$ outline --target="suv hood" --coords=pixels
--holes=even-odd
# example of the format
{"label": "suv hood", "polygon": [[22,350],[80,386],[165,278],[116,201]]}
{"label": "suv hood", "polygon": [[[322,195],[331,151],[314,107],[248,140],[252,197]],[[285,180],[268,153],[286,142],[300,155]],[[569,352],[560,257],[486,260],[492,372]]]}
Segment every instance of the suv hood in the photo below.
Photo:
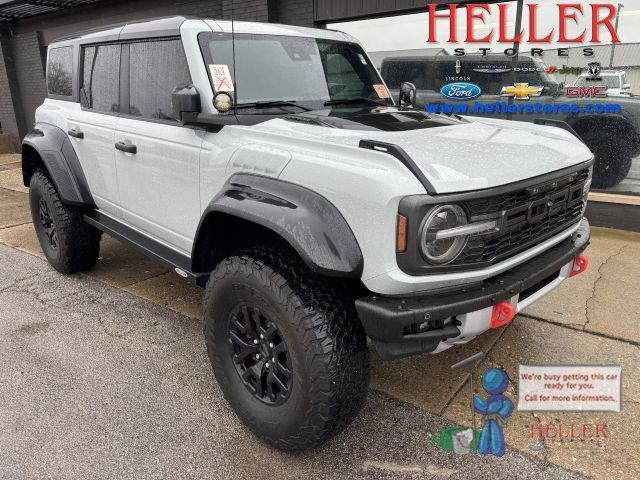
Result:
{"label": "suv hood", "polygon": [[[554,127],[518,122],[483,118],[436,115],[418,111],[409,112],[393,107],[381,107],[373,109],[330,109],[278,118],[261,123],[252,127],[263,132],[284,135],[294,139],[357,148],[361,140],[371,140],[395,144],[405,150],[423,172],[438,194],[461,192],[495,187],[542,175],[587,161],[593,156],[589,149],[577,138],[567,131]],[[388,162],[399,162],[394,157],[388,155]]]}

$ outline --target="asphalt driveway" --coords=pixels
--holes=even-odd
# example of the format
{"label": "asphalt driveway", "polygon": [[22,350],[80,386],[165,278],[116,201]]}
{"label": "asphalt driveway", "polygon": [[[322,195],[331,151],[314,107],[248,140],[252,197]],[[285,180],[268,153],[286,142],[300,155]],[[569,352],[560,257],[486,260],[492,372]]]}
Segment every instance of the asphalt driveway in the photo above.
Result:
{"label": "asphalt driveway", "polygon": [[269,448],[250,434],[231,412],[212,376],[201,334],[201,322],[82,275],[64,277],[56,273],[41,259],[0,244],[0,478],[5,479],[171,479],[346,478],[557,479],[583,478],[576,474],[512,451],[501,459],[445,454],[432,445],[427,435],[449,424],[445,419],[372,390],[362,414],[349,429],[320,450],[293,456]]}

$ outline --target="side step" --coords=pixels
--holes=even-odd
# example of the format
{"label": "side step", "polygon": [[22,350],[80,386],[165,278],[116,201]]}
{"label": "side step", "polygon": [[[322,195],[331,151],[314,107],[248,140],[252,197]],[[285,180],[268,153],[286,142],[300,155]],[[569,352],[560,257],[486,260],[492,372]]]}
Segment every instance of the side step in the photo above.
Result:
{"label": "side step", "polygon": [[206,286],[209,276],[208,274],[197,274],[190,271],[191,258],[178,252],[121,223],[116,220],[97,211],[84,214],[84,221],[124,243],[132,246],[141,251],[154,260],[171,268],[174,272],[192,282],[196,283],[202,287]]}

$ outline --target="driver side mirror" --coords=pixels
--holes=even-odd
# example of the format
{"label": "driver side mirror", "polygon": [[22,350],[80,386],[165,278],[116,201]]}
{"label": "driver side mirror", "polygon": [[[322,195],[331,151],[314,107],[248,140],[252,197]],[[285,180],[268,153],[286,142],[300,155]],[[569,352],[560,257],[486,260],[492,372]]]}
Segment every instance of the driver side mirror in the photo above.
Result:
{"label": "driver side mirror", "polygon": [[200,96],[196,88],[192,85],[177,87],[172,91],[172,112],[173,118],[184,124],[194,121],[198,114],[201,113],[201,107]]}
{"label": "driver side mirror", "polygon": [[409,82],[403,82],[400,87],[399,102],[400,106],[413,106],[416,100],[417,94],[417,90],[414,84]]}
{"label": "driver side mirror", "polygon": [[622,87],[623,90],[629,90],[631,89],[631,85],[629,84],[624,84]]}

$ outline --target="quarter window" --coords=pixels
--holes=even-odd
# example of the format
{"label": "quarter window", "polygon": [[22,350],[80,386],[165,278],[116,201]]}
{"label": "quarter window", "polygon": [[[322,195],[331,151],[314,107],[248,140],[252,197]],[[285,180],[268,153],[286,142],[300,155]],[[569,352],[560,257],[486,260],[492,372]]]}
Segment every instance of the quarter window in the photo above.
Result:
{"label": "quarter window", "polygon": [[119,109],[119,87],[120,45],[97,45],[83,48],[83,74],[80,95],[81,105],[86,108],[102,112],[118,113]]}
{"label": "quarter window", "polygon": [[184,51],[180,40],[163,40],[134,43],[130,44],[130,71],[129,75],[130,93],[130,114],[150,119],[167,120],[175,120],[172,115],[172,92],[176,87],[188,85],[191,81]]}
{"label": "quarter window", "polygon": [[48,93],[51,95],[68,96],[72,96],[73,57],[73,46],[53,48],[49,50],[47,69],[47,81]]}

